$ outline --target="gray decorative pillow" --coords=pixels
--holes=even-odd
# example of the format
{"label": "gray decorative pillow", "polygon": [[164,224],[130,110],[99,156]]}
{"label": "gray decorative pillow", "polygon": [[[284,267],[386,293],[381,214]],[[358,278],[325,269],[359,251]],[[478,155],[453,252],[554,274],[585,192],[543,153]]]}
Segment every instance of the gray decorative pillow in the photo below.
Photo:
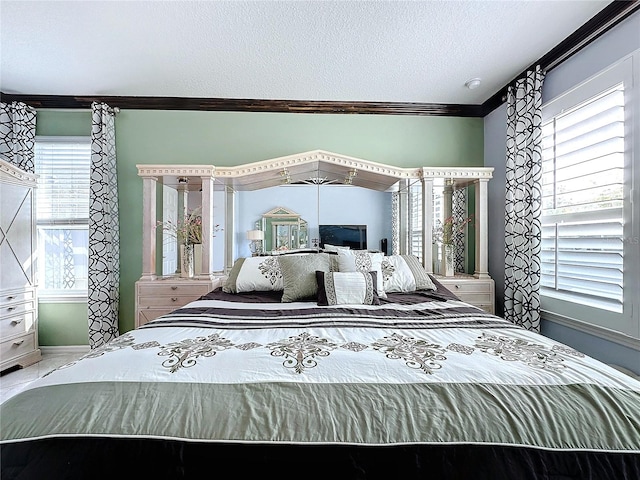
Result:
{"label": "gray decorative pillow", "polygon": [[255,256],[257,257],[238,258],[232,268],[226,281],[223,286],[223,291],[227,293],[239,293],[255,291],[278,291],[283,290],[283,280],[279,263],[276,257],[272,256]]}
{"label": "gray decorative pillow", "polygon": [[315,300],[317,296],[317,290],[316,271],[329,272],[331,268],[331,264],[329,258],[329,254],[323,253],[315,254],[290,255],[277,257],[283,277],[283,291],[281,302],[291,302],[303,300]]}
{"label": "gray decorative pillow", "polygon": [[412,255],[392,255],[383,258],[381,267],[383,283],[385,292],[391,293],[396,292],[412,292],[418,290],[435,290],[437,289],[431,278],[418,259],[418,258]]}

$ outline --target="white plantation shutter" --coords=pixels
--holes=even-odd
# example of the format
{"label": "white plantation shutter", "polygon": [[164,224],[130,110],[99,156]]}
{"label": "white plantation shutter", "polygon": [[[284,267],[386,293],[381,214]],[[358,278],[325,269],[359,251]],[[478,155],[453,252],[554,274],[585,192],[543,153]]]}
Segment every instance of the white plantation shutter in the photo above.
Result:
{"label": "white plantation shutter", "polygon": [[37,220],[39,224],[69,224],[80,223],[88,225],[91,146],[89,137],[72,138],[68,137],[37,137],[35,151],[36,174],[39,174],[37,196]]}
{"label": "white plantation shutter", "polygon": [[552,293],[577,302],[622,313],[623,301],[623,258],[624,254],[623,205],[625,157],[624,93],[623,84],[621,83],[597,96],[549,119],[543,125],[543,196],[541,265],[542,269],[542,292]]}

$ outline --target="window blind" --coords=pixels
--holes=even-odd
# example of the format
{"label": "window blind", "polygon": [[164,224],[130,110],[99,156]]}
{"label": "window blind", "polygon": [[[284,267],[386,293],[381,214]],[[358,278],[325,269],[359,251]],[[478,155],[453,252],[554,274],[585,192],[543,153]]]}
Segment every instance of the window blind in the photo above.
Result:
{"label": "window blind", "polygon": [[623,212],[624,170],[624,86],[620,84],[566,112],[562,112],[543,123],[542,158],[543,175],[542,184],[542,221],[541,284],[543,291],[558,293],[588,304],[621,312],[623,300],[623,255],[624,251]]}
{"label": "window blind", "polygon": [[36,142],[35,151],[35,171],[38,175],[37,206],[36,212],[38,223],[61,224],[88,223],[89,213],[90,169],[91,147],[89,137],[75,139],[70,141],[68,136],[63,140],[58,140],[39,137]]}

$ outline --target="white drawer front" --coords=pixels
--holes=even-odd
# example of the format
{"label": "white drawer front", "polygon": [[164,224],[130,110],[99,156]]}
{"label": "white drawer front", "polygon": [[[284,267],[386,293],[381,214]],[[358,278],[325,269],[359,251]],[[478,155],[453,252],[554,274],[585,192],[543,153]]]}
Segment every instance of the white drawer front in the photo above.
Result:
{"label": "white drawer front", "polygon": [[35,300],[35,290],[31,289],[18,291],[10,292],[4,292],[0,294],[0,308],[6,304],[11,304],[18,303],[31,300]]}
{"label": "white drawer front", "polygon": [[178,308],[188,303],[197,299],[201,296],[199,293],[194,295],[181,295],[159,296],[142,296],[138,297],[138,306],[141,310],[143,308],[166,307]]}
{"label": "white drawer front", "polygon": [[5,304],[0,307],[0,318],[11,317],[35,310],[35,301],[23,302],[25,303]]}
{"label": "white drawer front", "polygon": [[21,355],[25,355],[35,350],[35,334],[30,334],[19,337],[0,343],[0,362],[3,363]]}
{"label": "white drawer front", "polygon": [[200,296],[208,293],[211,289],[211,285],[207,283],[189,284],[191,283],[178,284],[166,284],[160,281],[158,282],[152,282],[153,284],[138,286],[138,294],[141,296],[180,296],[184,295],[193,296]]}
{"label": "white drawer front", "polygon": [[0,319],[0,339],[4,339],[30,332],[35,324],[35,312],[33,311],[24,312],[4,318]]}

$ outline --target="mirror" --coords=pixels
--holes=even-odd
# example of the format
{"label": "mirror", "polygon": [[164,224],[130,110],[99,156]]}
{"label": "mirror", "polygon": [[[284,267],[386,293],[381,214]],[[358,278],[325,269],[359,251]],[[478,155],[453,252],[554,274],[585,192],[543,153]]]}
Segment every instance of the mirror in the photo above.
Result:
{"label": "mirror", "polygon": [[284,207],[276,207],[262,215],[261,221],[257,222],[256,227],[264,232],[263,249],[264,252],[292,250],[298,249],[307,248],[309,243],[308,236],[308,223],[297,213]]}

